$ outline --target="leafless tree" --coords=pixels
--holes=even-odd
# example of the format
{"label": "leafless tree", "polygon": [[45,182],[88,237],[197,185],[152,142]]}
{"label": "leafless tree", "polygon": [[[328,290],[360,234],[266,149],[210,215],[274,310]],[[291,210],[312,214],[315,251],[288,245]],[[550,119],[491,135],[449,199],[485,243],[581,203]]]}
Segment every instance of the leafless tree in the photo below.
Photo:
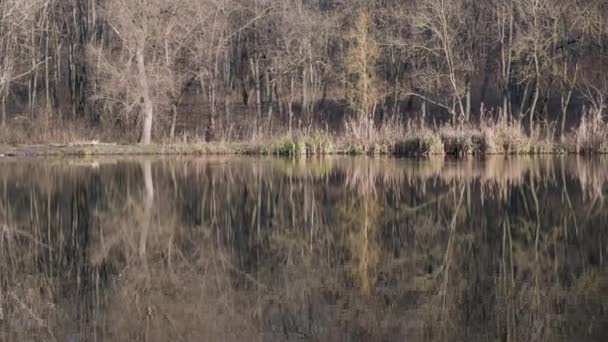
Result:
{"label": "leafless tree", "polygon": [[[0,100],[3,126],[10,117],[25,114],[30,120],[44,119],[49,124],[81,119],[109,130],[138,131],[142,143],[149,143],[154,138],[175,138],[178,122],[194,123],[185,129],[197,132],[201,125],[208,140],[236,125],[254,135],[272,131],[276,118],[284,119],[285,130],[291,132],[295,123],[322,128],[327,120],[339,120],[343,116],[322,117],[319,112],[327,113],[329,103],[340,111],[389,113],[396,117],[422,111],[429,120],[443,120],[446,112],[453,123],[465,123],[484,108],[494,108],[508,117],[525,121],[532,131],[541,123],[558,126],[563,137],[569,123],[578,121],[582,107],[589,102],[582,89],[602,85],[591,76],[605,74],[608,61],[608,5],[601,1],[533,0],[375,0],[371,1],[303,0],[133,0],[7,0],[0,2]],[[353,20],[363,9],[369,15],[368,32],[376,45],[374,90],[357,86],[352,68]],[[353,106],[352,100],[365,100],[369,96],[377,106]],[[238,121],[240,110],[246,122]],[[196,110],[184,111],[186,105]]]}

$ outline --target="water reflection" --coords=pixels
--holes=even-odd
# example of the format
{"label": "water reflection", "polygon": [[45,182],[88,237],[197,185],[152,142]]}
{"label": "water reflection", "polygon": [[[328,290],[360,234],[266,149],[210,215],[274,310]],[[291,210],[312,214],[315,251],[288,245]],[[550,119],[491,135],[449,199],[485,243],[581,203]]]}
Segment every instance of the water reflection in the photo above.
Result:
{"label": "water reflection", "polygon": [[608,159],[569,158],[494,158],[462,161],[343,158],[292,160],[221,157],[207,158],[120,160],[7,160],[0,164],[1,197],[0,209],[0,340],[113,341],[289,340],[412,341],[443,340],[489,341],[602,340],[608,335],[608,274],[605,261],[608,237],[606,199],[608,176]]}

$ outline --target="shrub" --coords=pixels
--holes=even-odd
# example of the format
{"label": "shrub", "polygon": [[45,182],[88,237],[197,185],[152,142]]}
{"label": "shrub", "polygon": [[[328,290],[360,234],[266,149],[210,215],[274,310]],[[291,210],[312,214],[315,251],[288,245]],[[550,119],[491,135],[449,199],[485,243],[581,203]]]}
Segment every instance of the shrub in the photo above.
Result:
{"label": "shrub", "polygon": [[481,123],[481,129],[483,136],[484,152],[487,154],[523,154],[533,152],[531,140],[526,134],[520,122],[503,118],[495,121],[489,120]]}
{"label": "shrub", "polygon": [[444,126],[438,131],[443,144],[445,153],[449,155],[460,156],[476,154],[483,152],[484,140],[483,133],[478,129],[476,129],[471,126],[465,126],[457,128],[450,126]]}
{"label": "shrub", "polygon": [[422,125],[410,125],[407,130],[404,138],[394,144],[393,152],[398,155],[409,156],[423,156],[444,154],[445,152],[442,140],[438,133]]}
{"label": "shrub", "polygon": [[275,155],[286,156],[306,155],[323,154],[331,153],[333,150],[333,143],[330,135],[322,131],[315,131],[310,133],[297,133],[293,135],[282,137],[270,144],[270,153]]}
{"label": "shrub", "polygon": [[583,114],[581,121],[578,127],[574,130],[572,139],[574,144],[575,152],[583,154],[600,153],[608,153],[608,125],[602,119],[601,111],[594,111]]}

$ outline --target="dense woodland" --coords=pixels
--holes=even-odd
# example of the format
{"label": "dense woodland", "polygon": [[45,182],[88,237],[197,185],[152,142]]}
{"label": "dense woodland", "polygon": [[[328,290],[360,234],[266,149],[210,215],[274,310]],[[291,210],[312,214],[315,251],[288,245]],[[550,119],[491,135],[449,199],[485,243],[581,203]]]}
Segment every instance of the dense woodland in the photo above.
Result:
{"label": "dense woodland", "polygon": [[562,137],[589,112],[601,122],[608,88],[608,2],[602,0],[176,0],[0,0],[0,108],[3,133],[26,125],[33,126],[99,128],[135,142],[163,141],[189,133],[208,140],[237,139],[313,127],[339,133],[350,127],[373,129],[390,120],[402,122],[415,119],[457,126],[499,116],[519,123],[528,130],[547,129]]}

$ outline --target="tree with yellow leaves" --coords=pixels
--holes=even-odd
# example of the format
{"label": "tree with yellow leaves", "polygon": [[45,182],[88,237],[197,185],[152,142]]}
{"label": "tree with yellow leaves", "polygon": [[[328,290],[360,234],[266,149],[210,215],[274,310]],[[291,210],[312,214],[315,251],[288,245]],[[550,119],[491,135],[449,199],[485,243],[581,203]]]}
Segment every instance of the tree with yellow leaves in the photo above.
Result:
{"label": "tree with yellow leaves", "polygon": [[356,19],[350,37],[350,48],[347,55],[345,67],[347,75],[348,97],[349,104],[356,114],[356,118],[360,127],[367,129],[368,139],[373,125],[374,111],[378,95],[376,69],[376,65],[379,53],[378,47],[370,31],[370,17],[368,11],[360,11]]}

